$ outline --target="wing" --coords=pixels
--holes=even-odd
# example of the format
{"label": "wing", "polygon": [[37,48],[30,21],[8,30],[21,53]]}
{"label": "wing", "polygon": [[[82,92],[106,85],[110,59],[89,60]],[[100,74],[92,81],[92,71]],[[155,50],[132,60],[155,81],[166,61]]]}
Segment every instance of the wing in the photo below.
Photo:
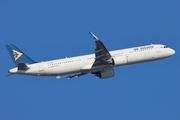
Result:
{"label": "wing", "polygon": [[90,33],[93,38],[94,38],[96,46],[95,53],[95,61],[92,67],[99,66],[112,66],[113,62],[113,60],[111,55],[102,42],[91,32]]}
{"label": "wing", "polygon": [[[90,33],[93,38],[94,38],[96,46],[95,53],[95,60],[92,66],[92,67],[88,65],[88,68],[92,70],[91,73],[96,75],[97,76],[101,78],[105,78],[112,77],[112,74],[114,77],[113,61],[111,54],[109,52],[101,41],[91,32]],[[70,75],[65,78],[69,79],[74,77],[78,77],[86,74],[90,72],[89,71],[85,72],[85,71],[83,72],[75,73]],[[108,71],[111,70],[110,72]]]}

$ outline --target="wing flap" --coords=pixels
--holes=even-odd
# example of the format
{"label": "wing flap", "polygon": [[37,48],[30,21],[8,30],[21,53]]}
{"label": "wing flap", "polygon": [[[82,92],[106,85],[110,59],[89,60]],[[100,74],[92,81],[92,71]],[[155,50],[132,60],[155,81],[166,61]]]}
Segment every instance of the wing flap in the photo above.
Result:
{"label": "wing flap", "polygon": [[83,73],[79,72],[81,73],[75,73],[70,75],[65,78],[70,79],[74,77],[78,77],[86,74],[88,73]]}

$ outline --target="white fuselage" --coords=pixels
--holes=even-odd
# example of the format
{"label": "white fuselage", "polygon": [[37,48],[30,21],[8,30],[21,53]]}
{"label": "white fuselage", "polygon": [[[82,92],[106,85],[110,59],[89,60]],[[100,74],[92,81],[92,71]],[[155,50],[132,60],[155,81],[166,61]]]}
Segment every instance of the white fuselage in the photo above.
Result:
{"label": "white fuselage", "polygon": [[[90,72],[95,72],[106,68],[99,66],[95,68],[92,68],[92,66],[95,60],[95,54],[88,54],[90,55],[85,55],[74,57],[67,58],[54,60],[32,64],[26,65],[30,68],[29,69],[25,71],[21,70],[19,70],[16,68],[9,70],[10,73],[15,74],[33,75],[38,76],[59,76],[63,75],[76,73],[81,72],[85,72],[83,71]],[[175,52],[174,50],[170,48],[164,47],[166,45],[157,44],[153,44],[155,45],[149,45],[136,47],[125,49],[111,51],[109,52],[115,61],[114,67],[125,65],[134,64],[144,62],[152,61],[161,59],[166,58],[172,56]]]}

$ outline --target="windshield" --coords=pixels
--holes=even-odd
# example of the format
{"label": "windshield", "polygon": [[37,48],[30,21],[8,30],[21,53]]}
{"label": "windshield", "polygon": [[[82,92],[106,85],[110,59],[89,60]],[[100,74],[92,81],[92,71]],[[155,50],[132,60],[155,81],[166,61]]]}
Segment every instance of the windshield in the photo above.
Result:
{"label": "windshield", "polygon": [[164,48],[169,48],[166,46],[164,46]]}

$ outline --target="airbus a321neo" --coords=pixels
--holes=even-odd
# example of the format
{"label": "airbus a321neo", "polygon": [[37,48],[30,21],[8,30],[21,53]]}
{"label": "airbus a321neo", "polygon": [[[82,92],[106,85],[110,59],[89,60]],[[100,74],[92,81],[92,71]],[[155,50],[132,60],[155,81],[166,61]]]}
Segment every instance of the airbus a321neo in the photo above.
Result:
{"label": "airbus a321neo", "polygon": [[112,51],[108,51],[107,49],[101,41],[91,32],[90,33],[93,38],[94,38],[96,46],[94,53],[95,54],[91,54],[60,59],[42,62],[36,62],[29,57],[15,46],[11,44],[6,45],[7,48],[16,66],[16,67],[9,70],[9,75],[16,74],[24,75],[43,76],[55,76],[60,79],[60,76],[65,76],[69,79],[74,77],[78,77],[82,75],[84,75],[88,73],[91,73],[102,79],[104,78],[108,78],[113,77],[115,73],[114,71],[114,67],[116,67],[126,65],[152,61],[166,58],[171,56],[175,54],[175,52],[173,49],[161,44],[153,44],[124,49],[121,49]]}

